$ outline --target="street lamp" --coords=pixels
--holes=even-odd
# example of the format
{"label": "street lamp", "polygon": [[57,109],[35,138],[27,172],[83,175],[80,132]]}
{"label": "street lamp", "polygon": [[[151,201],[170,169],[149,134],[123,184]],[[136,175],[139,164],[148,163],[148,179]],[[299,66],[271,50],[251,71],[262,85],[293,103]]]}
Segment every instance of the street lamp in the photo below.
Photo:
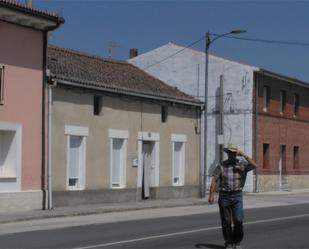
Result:
{"label": "street lamp", "polygon": [[[214,34],[212,34],[209,32],[206,33],[205,55],[205,76],[204,105],[204,165],[203,180],[202,197],[205,197],[206,193],[207,185],[207,176],[208,178],[207,169],[207,107],[208,87],[208,72],[209,56],[208,52],[211,44],[216,40],[227,35],[232,34],[238,34],[247,32],[244,30],[233,30],[231,31],[220,35]],[[215,37],[211,40],[211,35]]]}

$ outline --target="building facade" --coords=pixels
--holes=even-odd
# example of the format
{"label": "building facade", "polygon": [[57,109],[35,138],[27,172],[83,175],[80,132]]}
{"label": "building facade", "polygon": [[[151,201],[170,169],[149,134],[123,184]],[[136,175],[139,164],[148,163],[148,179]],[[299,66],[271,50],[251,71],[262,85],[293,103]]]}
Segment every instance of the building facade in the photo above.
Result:
{"label": "building facade", "polygon": [[309,188],[309,148],[308,144],[309,138],[308,132],[309,124],[309,111],[308,107],[309,85],[304,82],[277,74],[264,70],[256,71],[255,90],[257,98],[256,106],[257,114],[254,118],[255,122],[255,137],[257,146],[255,149],[259,163],[258,178],[258,190],[261,191],[282,189],[283,190]]}
{"label": "building facade", "polygon": [[53,89],[52,120],[52,190],[54,206],[62,206],[95,203],[118,202],[126,202],[152,199],[199,197],[199,121],[201,102],[189,96],[151,76],[129,63],[104,59],[76,51],[49,46],[49,67],[57,83]]}
{"label": "building facade", "polygon": [[44,184],[42,180],[42,175],[44,171],[44,85],[43,81],[44,75],[44,62],[47,40],[47,32],[56,28],[64,21],[57,16],[50,14],[10,1],[0,1],[0,32],[1,36],[0,43],[0,111],[0,211],[19,209],[23,210],[36,208],[41,210],[42,206],[43,193],[42,189]]}
{"label": "building facade", "polygon": [[[255,191],[265,191],[309,188],[308,176],[307,155],[309,151],[307,144],[308,114],[307,104],[308,94],[308,84],[301,81],[273,73],[257,67],[247,65],[215,56],[209,55],[209,72],[207,106],[207,169],[208,181],[217,162],[223,159],[222,146],[229,143],[237,144],[245,153],[253,157],[259,166],[257,170],[248,175],[245,190],[250,192]],[[181,90],[204,101],[205,83],[205,53],[171,43],[169,43],[158,48],[130,59],[129,62],[133,64],[173,86],[175,86]],[[204,146],[202,145],[201,156],[204,151]]]}
{"label": "building facade", "polygon": [[[207,111],[208,115],[207,124],[208,129],[207,134],[207,185],[210,186],[210,180],[213,170],[218,162],[223,159],[222,147],[230,142],[236,144],[247,154],[253,156],[253,139],[252,135],[253,117],[253,104],[252,99],[254,87],[254,72],[258,68],[215,56],[209,54],[209,75],[208,86]],[[177,45],[173,43],[169,43],[158,48],[140,55],[128,61],[165,82],[183,91],[204,101],[205,85],[205,53],[194,49],[186,49],[182,46]],[[254,190],[254,177],[252,172],[248,174],[246,183],[245,190],[251,192]],[[205,150],[203,141],[202,139],[201,154],[202,167],[201,172],[203,172],[204,158],[203,154]],[[204,127],[204,114],[202,117],[202,127]],[[203,128],[201,138],[205,137]],[[168,60],[164,60],[167,56],[171,56]]]}

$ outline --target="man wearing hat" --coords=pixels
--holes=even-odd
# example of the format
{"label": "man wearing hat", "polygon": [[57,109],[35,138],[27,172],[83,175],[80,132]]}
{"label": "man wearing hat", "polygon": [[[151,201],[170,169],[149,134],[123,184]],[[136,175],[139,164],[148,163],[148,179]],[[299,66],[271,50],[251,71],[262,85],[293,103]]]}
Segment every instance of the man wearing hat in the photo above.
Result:
{"label": "man wearing hat", "polygon": [[257,167],[256,163],[248,156],[239,150],[237,146],[233,144],[228,144],[223,150],[228,154],[228,159],[218,164],[213,173],[208,200],[209,204],[214,204],[214,194],[218,181],[219,198],[218,202],[219,206],[222,229],[226,249],[241,249],[240,243],[243,238],[243,209],[242,190],[244,186],[247,173]]}

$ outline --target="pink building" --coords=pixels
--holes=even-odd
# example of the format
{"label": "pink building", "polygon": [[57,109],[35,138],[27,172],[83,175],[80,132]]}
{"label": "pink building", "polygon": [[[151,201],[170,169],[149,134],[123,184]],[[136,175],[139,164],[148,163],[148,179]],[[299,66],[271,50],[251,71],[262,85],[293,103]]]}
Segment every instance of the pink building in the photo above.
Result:
{"label": "pink building", "polygon": [[45,94],[46,88],[44,83],[47,39],[48,32],[56,28],[65,21],[56,15],[47,13],[12,1],[0,0],[0,119],[0,211],[16,209],[40,209],[44,203],[44,195],[46,187],[45,171],[46,129],[46,112],[44,103],[46,98]]}

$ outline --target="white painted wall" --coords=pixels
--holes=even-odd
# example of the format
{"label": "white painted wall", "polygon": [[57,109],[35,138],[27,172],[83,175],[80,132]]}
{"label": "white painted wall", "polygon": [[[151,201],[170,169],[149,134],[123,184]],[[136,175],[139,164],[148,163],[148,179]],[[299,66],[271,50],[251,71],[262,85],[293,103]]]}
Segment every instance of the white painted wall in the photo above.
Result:
{"label": "white painted wall", "polygon": [[[208,101],[208,115],[207,158],[207,164],[209,179],[215,166],[218,161],[217,137],[218,131],[218,114],[215,112],[219,110],[219,97],[220,75],[223,75],[224,81],[224,134],[223,138],[224,144],[233,143],[237,144],[246,154],[252,156],[252,133],[253,121],[252,117],[253,77],[253,72],[258,68],[222,58],[210,55],[209,60]],[[168,84],[176,87],[180,90],[186,93],[199,98],[204,102],[205,70],[205,53],[192,49],[184,49],[184,47],[171,43],[169,43],[158,48],[138,56],[128,61]],[[248,175],[245,191],[253,191],[253,180],[252,173]],[[176,53],[177,54],[165,60],[164,59]],[[201,150],[204,151],[204,146],[202,142]],[[201,138],[204,136],[202,131]],[[202,127],[204,126],[202,118]]]}

